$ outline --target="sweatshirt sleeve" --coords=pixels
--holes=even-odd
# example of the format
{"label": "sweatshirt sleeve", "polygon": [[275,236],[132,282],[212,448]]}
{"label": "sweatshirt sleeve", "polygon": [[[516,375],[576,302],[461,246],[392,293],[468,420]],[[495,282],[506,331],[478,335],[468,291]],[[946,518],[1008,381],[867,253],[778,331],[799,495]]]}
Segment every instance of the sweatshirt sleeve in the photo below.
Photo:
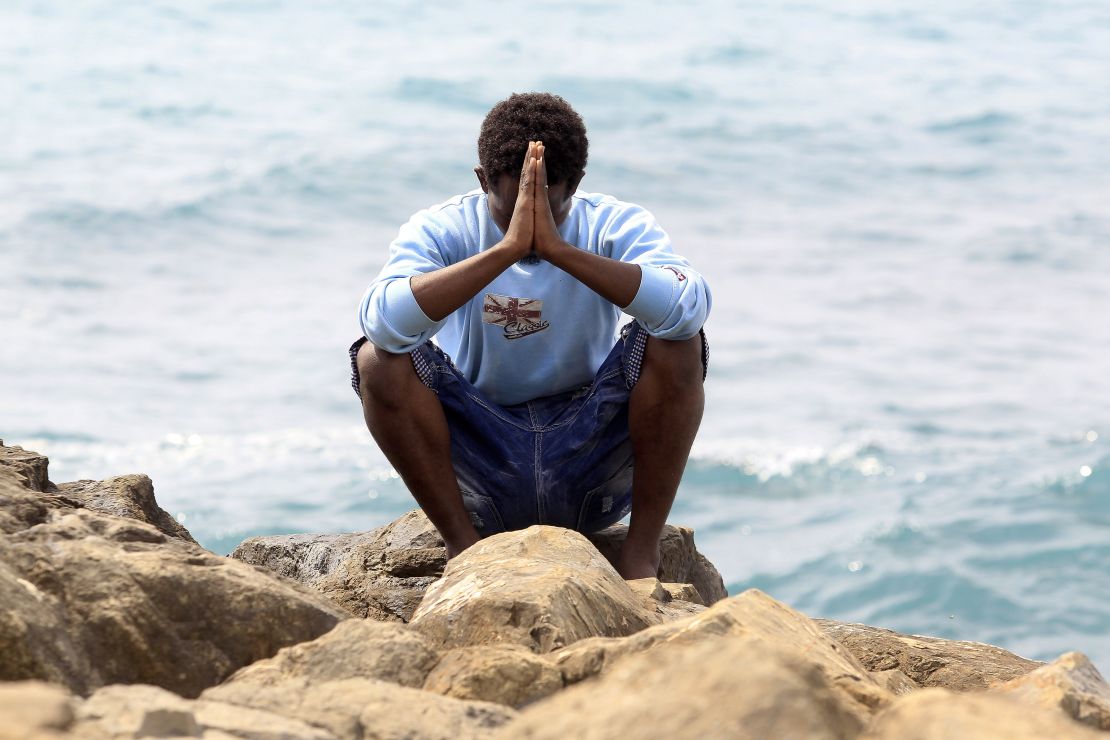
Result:
{"label": "sweatshirt sleeve", "polygon": [[711,292],[703,277],[693,269],[687,260],[673,251],[669,237],[646,209],[625,203],[624,208],[614,216],[608,226],[604,244],[611,258],[639,265],[641,269],[640,286],[631,303],[621,309],[638,320],[649,334],[661,339],[678,340],[690,338],[700,330],[708,317],[712,302]]}
{"label": "sweatshirt sleeve", "polygon": [[426,316],[416,300],[410,285],[410,277],[442,268],[448,264],[444,256],[444,246],[447,240],[446,230],[429,217],[428,211],[420,211],[402,227],[398,235],[390,245],[387,263],[365,292],[359,307],[359,320],[364,336],[380,348],[393,353],[409,353],[433,336],[444,324],[446,320],[436,322]]}

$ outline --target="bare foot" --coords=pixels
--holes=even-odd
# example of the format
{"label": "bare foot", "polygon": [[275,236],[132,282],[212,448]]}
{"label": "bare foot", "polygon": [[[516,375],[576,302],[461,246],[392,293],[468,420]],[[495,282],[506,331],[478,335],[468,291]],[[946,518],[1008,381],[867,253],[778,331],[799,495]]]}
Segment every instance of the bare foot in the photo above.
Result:
{"label": "bare foot", "polygon": [[445,541],[446,553],[446,559],[450,560],[457,556],[472,545],[479,541],[480,537],[475,532],[473,537],[468,537],[451,542]]}
{"label": "bare foot", "polygon": [[657,547],[654,552],[642,553],[623,547],[617,561],[617,572],[626,580],[634,580],[644,578],[657,578],[659,569],[659,555]]}

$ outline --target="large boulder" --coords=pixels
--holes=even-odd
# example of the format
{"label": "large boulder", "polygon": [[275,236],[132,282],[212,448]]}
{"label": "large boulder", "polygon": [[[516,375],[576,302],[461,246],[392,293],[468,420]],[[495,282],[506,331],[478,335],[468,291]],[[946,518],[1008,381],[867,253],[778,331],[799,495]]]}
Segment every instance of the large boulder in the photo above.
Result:
{"label": "large boulder", "polygon": [[817,623],[831,637],[848,649],[870,671],[900,670],[921,687],[941,687],[956,691],[985,689],[995,682],[1006,681],[1025,674],[1039,667],[1041,663],[1023,658],[1001,648],[981,643],[902,634],[868,625],[842,623],[818,618]]}
{"label": "large boulder", "polygon": [[447,651],[425,681],[423,689],[461,699],[489,701],[517,708],[546,697],[562,689],[564,684],[560,670],[549,661],[521,646],[500,645],[458,648]]}
{"label": "large boulder", "polygon": [[76,721],[70,729],[74,736],[88,740],[120,740],[124,738],[174,737],[233,738],[248,738],[252,740],[270,740],[278,738],[295,738],[299,740],[336,740],[332,733],[304,722],[262,710],[214,701],[185,699],[158,687],[140,684],[107,686],[95,691],[76,711]]}
{"label": "large boulder", "polygon": [[419,689],[439,660],[439,655],[422,635],[405,625],[364,619],[348,619],[320,638],[282,649],[274,656],[242,668],[225,681],[224,685],[274,686],[291,679],[301,679],[318,682],[357,678],[377,679]]}
{"label": "large boulder", "polygon": [[0,469],[0,601],[0,680],[40,679],[61,684],[82,695],[111,683],[151,683],[190,697],[218,682],[240,667],[274,654],[282,647],[318,637],[347,616],[319,594],[242,563],[217,556],[189,542],[174,538],[143,522],[89,511],[68,497],[19,485],[27,479],[12,473],[8,465]]}
{"label": "large boulder", "polygon": [[197,544],[187,529],[157,504],[150,478],[140,474],[126,475],[100,481],[83,480],[55,485],[48,479],[49,460],[46,456],[14,446],[5,446],[0,439],[0,473],[14,473],[8,479],[28,490],[46,494],[40,498],[43,505],[58,506],[69,508],[84,508],[101,513],[139,520],[154,526],[166,535]]}
{"label": "large boulder", "polygon": [[17,482],[30,490],[42,492],[50,492],[54,488],[48,477],[48,471],[49,461],[47,457],[36,452],[25,450],[18,446],[6,446],[0,439],[0,468],[6,468],[14,474]]}
{"label": "large boulder", "polygon": [[[446,562],[446,553],[442,540],[422,510],[413,510],[385,527],[366,532],[338,534],[303,534],[254,537],[244,541],[231,553],[231,557],[266,568],[310,586],[323,593],[353,616],[390,621],[409,621],[428,587],[442,575]],[[667,525],[660,540],[662,581],[693,584],[701,603],[709,604],[727,596],[721,577],[714,567],[695,549],[692,529]],[[588,537],[608,560],[613,563],[628,530],[624,525],[615,525]]]}
{"label": "large boulder", "polygon": [[424,637],[408,625],[364,619],[348,619],[320,638],[281,650],[274,656],[243,668],[220,685],[202,693],[202,701],[246,707],[277,714],[303,722],[341,738],[421,738],[476,737],[516,716],[510,709],[485,702],[465,701],[420,690],[441,658]]}
{"label": "large boulder", "polygon": [[1028,705],[1058,709],[1077,721],[1104,731],[1110,731],[1110,687],[1087,657],[1079,652],[1069,652],[1054,661],[1027,674],[994,687],[994,692],[1010,696]]}
{"label": "large boulder", "polygon": [[650,656],[660,649],[695,648],[702,643],[720,638],[756,640],[779,650],[793,651],[823,672],[827,683],[841,698],[840,705],[864,724],[874,711],[890,703],[895,696],[879,685],[859,662],[839,644],[827,636],[811,619],[754,588],[739,595],[717,603],[704,612],[684,619],[654,626],[624,638],[596,638],[579,641],[550,655],[559,667],[567,684],[574,684],[599,675],[606,675],[638,655]]}
{"label": "large boulder", "polygon": [[187,529],[159,506],[155,498],[151,479],[145,475],[133,474],[102,480],[83,480],[56,485],[58,493],[76,500],[83,507],[96,512],[134,519],[150,524],[168,536],[197,544]]}
{"label": "large boulder", "polygon": [[570,530],[547,526],[533,526],[523,530],[497,534],[480,541],[449,562],[442,579],[430,586],[410,623],[442,647],[507,644],[523,646],[537,653],[546,653],[588,637],[629,635],[659,621],[657,615],[645,608],[642,600],[584,536]]}
{"label": "large boulder", "polygon": [[247,682],[233,682],[204,691],[201,699],[257,709],[295,719],[329,732],[343,740],[466,740],[487,737],[491,731],[514,719],[517,712],[504,706],[485,702],[466,701],[373,679],[355,678],[330,681],[317,681],[301,678],[291,678],[273,685],[260,686]]}
{"label": "large boulder", "polygon": [[695,644],[663,645],[648,653],[631,656],[597,680],[573,686],[524,710],[519,719],[507,725],[494,737],[506,739],[541,739],[616,740],[631,737],[641,740],[671,740],[675,738],[805,738],[809,740],[846,740],[855,738],[863,725],[853,710],[844,706],[841,697],[822,668],[806,659],[801,652],[749,637],[711,636]]}
{"label": "large boulder", "polygon": [[878,715],[859,740],[1100,740],[1104,735],[1071,720],[1054,711],[1024,705],[1007,697],[977,692],[956,693],[942,688],[927,688],[903,696]]}

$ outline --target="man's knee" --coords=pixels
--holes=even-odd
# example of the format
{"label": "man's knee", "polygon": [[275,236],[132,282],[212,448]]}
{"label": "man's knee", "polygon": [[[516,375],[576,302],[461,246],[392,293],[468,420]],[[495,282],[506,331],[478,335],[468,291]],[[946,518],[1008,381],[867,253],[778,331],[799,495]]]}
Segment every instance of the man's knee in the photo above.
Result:
{"label": "man's knee", "polygon": [[653,337],[648,338],[640,377],[648,375],[671,391],[676,392],[687,390],[700,391],[704,380],[703,339],[700,333],[686,340],[666,340]]}
{"label": "man's knee", "polygon": [[420,384],[409,353],[397,354],[388,352],[368,341],[360,347],[356,356],[356,364],[359,376],[359,389],[364,404],[370,402],[391,407],[400,405],[405,397],[412,392],[412,383]]}

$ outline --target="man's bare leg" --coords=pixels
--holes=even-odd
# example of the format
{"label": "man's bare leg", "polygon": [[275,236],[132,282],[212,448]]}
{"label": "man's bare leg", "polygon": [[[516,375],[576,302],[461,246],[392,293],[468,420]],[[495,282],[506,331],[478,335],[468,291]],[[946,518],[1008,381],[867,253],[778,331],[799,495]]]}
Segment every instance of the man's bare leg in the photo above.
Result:
{"label": "man's bare leg", "polygon": [[450,457],[450,433],[442,407],[436,394],[422,383],[416,374],[409,354],[391,354],[367,342],[358,350],[357,361],[365,420],[376,442],[445,541],[449,559],[481,539],[465,509]]}
{"label": "man's bare leg", "polygon": [[634,459],[632,509],[629,530],[618,560],[618,570],[625,579],[657,577],[660,561],[658,542],[671,507],[703,414],[704,404],[702,341],[700,334],[688,340],[670,341],[649,337],[640,376],[631,394],[629,405],[629,423]]}

